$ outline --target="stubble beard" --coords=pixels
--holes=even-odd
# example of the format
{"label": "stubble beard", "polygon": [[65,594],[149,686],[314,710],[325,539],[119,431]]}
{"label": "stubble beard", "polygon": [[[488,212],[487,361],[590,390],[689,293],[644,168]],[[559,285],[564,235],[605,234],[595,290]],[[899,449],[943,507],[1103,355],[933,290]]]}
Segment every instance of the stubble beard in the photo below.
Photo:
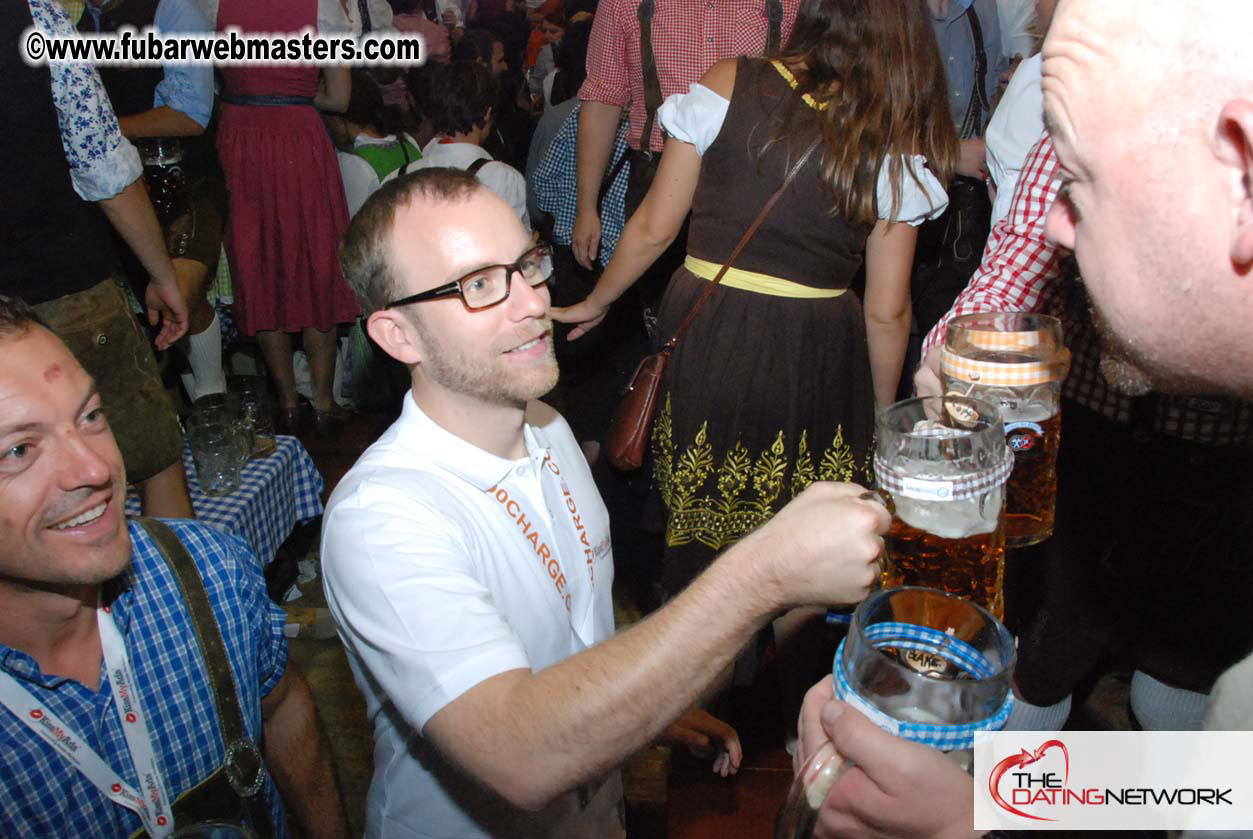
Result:
{"label": "stubble beard", "polygon": [[474,398],[489,404],[523,408],[529,402],[551,391],[558,381],[559,373],[553,345],[551,320],[546,318],[536,323],[548,332],[545,356],[534,360],[521,372],[503,358],[501,346],[494,346],[479,359],[461,349],[444,344],[428,333],[422,336],[429,350],[429,357],[422,362],[426,375],[435,383],[450,391]]}

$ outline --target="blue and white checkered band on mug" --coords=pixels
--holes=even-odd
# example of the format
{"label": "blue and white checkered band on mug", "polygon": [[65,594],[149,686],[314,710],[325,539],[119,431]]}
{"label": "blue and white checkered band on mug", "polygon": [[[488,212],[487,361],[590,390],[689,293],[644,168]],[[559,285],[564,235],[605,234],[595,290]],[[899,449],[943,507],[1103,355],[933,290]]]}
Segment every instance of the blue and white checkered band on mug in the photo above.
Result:
{"label": "blue and white checkered band on mug", "polygon": [[[845,641],[841,641],[835,655],[833,671],[836,697],[859,711],[881,728],[899,737],[946,751],[973,749],[975,733],[981,731],[997,731],[1003,728],[1013,708],[1013,695],[1011,690],[994,714],[983,720],[960,724],[935,724],[914,722],[898,719],[884,712],[856,693],[849,680],[843,661]],[[899,650],[913,650],[940,657],[977,679],[990,678],[998,670],[985,655],[969,644],[939,630],[917,625],[895,622],[872,624],[864,630],[865,637],[875,649],[890,646]]]}

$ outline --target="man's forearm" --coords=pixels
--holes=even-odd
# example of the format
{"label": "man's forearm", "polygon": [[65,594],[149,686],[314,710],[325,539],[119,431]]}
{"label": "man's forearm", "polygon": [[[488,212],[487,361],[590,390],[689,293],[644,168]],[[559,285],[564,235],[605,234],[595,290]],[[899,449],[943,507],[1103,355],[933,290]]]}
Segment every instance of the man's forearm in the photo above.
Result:
{"label": "man's forearm", "polygon": [[286,806],[308,839],[337,839],[348,836],[347,822],[329,744],[321,727],[306,681],[290,667],[283,677],[284,696],[265,719],[264,759]]}
{"label": "man's forearm", "polygon": [[608,167],[621,114],[622,107],[593,101],[583,101],[580,106],[577,145],[577,209],[597,211],[597,203],[601,183]]}
{"label": "man's forearm", "polygon": [[150,110],[119,118],[119,124],[124,135],[129,139],[152,137],[173,137],[196,136],[203,134],[205,127],[184,113],[165,104]]}
{"label": "man's forearm", "polygon": [[[659,735],[676,718],[693,706],[765,621],[780,607],[756,567],[763,544],[752,534],[731,549],[672,602],[626,632],[538,673],[515,671],[487,680],[431,719],[424,732],[471,773],[519,806],[535,809],[583,782],[600,777]],[[469,720],[494,720],[494,725],[473,725]],[[510,680],[506,688],[492,682]]]}
{"label": "man's forearm", "polygon": [[164,238],[142,179],[137,179],[115,196],[98,202],[112,225],[135,254],[154,282],[163,286],[175,286],[176,276],[165,246]]}

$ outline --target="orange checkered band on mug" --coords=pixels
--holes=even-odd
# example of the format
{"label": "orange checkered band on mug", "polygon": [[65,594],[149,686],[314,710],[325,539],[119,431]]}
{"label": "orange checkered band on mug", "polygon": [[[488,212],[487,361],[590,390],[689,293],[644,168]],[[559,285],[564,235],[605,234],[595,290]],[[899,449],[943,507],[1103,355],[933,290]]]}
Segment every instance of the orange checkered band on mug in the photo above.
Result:
{"label": "orange checkered band on mug", "polygon": [[[988,387],[1011,387],[1032,386],[1062,381],[1069,370],[1070,352],[1064,347],[1053,362],[1034,361],[1015,363],[1007,363],[969,359],[944,348],[941,355],[941,370],[943,375],[952,379]],[[969,395],[964,392],[955,395]]]}
{"label": "orange checkered band on mug", "polygon": [[1056,319],[1045,315],[994,312],[970,315],[954,319],[950,325],[941,355],[941,372],[946,377],[981,387],[1028,387],[1061,381],[1068,371],[1070,355],[1061,343],[1061,325]]}

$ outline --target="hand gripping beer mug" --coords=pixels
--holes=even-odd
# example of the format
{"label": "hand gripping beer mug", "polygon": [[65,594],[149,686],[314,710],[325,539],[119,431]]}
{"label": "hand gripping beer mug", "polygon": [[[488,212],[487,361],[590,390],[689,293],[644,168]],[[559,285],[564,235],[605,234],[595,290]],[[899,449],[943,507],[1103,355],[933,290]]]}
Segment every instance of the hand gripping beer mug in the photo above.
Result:
{"label": "hand gripping beer mug", "polygon": [[1012,548],[1035,544],[1052,535],[1056,492],[1056,464],[1060,435],[1060,389],[1069,365],[1069,352],[1063,347],[1061,323],[1055,318],[1040,314],[995,312],[958,317],[950,323],[941,357],[941,379],[945,394],[977,397],[998,405],[1007,441],[1015,457],[1015,467],[1006,488],[1006,544]]}
{"label": "hand gripping beer mug", "polygon": [[882,411],[877,418],[874,469],[877,486],[890,496],[893,521],[885,540],[887,548],[884,586],[933,586],[986,607],[998,620],[1003,618],[1004,534],[1004,486],[1013,467],[1013,456],[1005,442],[1001,419],[995,406],[983,400],[961,397],[924,397],[902,401]]}
{"label": "hand gripping beer mug", "polygon": [[[930,588],[898,588],[875,591],[856,608],[847,637],[840,644],[833,663],[835,696],[891,734],[942,750],[968,773],[973,770],[973,747],[975,732],[1001,730],[1012,711],[1011,678],[1016,656],[1013,637],[992,614],[970,602]],[[776,823],[776,839],[808,839],[812,834],[818,810],[841,773],[851,765],[827,744],[815,752],[797,774],[787,801]]]}

